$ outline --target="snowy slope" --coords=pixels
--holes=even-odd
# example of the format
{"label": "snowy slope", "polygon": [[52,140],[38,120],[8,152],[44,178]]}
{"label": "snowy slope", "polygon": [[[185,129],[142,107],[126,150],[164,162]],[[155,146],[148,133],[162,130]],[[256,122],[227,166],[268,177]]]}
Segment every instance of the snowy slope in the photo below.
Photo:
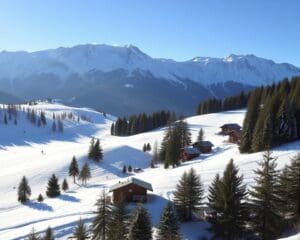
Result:
{"label": "snowy slope", "polygon": [[151,74],[157,78],[175,81],[184,81],[184,79],[188,79],[206,86],[217,83],[222,83],[231,81],[254,86],[265,84],[269,84],[280,80],[285,77],[290,77],[296,75],[300,75],[300,69],[290,64],[278,64],[270,60],[257,57],[253,55],[230,55],[223,58],[196,57],[188,61],[178,62],[168,59],[158,59],[152,58],[144,53],[136,47],[131,45],[122,46],[97,45],[88,44],[84,45],[80,45],[69,48],[60,48],[29,53],[24,51],[20,52],[8,52],[4,51],[0,53],[0,78],[9,79],[24,77],[46,73],[56,75],[63,79],[65,79],[72,74],[82,74],[97,70],[108,72],[121,69],[125,70],[129,75],[134,72],[137,71],[143,74]]}
{"label": "snowy slope", "polygon": [[[154,228],[158,222],[160,212],[167,200],[172,198],[176,184],[183,172],[188,170],[192,167],[199,173],[206,189],[215,175],[223,171],[230,158],[234,158],[235,162],[239,167],[247,183],[253,183],[253,171],[257,166],[257,161],[261,159],[261,153],[249,154],[240,154],[236,145],[229,144],[224,142],[226,138],[216,134],[219,130],[219,126],[225,123],[235,122],[241,124],[244,116],[244,110],[197,116],[186,119],[190,127],[194,140],[201,126],[205,132],[205,139],[212,141],[215,146],[211,154],[202,155],[197,159],[184,163],[179,168],[165,170],[162,165],[154,169],[148,168],[151,155],[141,151],[143,144],[148,142],[153,146],[153,142],[162,140],[164,129],[155,130],[147,133],[126,137],[109,136],[110,126],[114,118],[110,116],[104,117],[102,114],[89,109],[70,108],[59,104],[39,104],[33,107],[46,112],[50,125],[52,112],[58,112],[71,111],[75,114],[83,114],[91,116],[92,122],[86,122],[66,121],[64,133],[60,135],[57,133],[53,134],[46,129],[37,129],[38,132],[33,132],[32,126],[20,120],[18,126],[0,124],[1,135],[10,136],[10,141],[6,141],[4,136],[0,140],[0,194],[6,198],[0,198],[0,239],[22,239],[33,227],[40,232],[51,226],[55,230],[57,239],[67,239],[80,217],[89,223],[93,216],[94,204],[103,188],[107,189],[111,185],[129,176],[121,172],[123,164],[144,168],[144,172],[136,174],[138,178],[152,183],[154,191],[145,207],[150,211]],[[68,178],[70,190],[59,197],[54,199],[47,199],[41,204],[34,200],[24,206],[18,203],[15,188],[23,175],[27,175],[32,191],[32,199],[36,199],[39,193],[44,194],[48,177],[55,172],[61,181],[67,176],[68,166],[74,154],[77,158],[81,167],[87,161],[86,156],[91,135],[100,138],[104,151],[104,160],[98,164],[91,163],[92,178],[86,187],[72,183],[72,179]],[[278,157],[278,168],[282,167],[299,151],[300,145],[299,141],[279,147],[274,150],[274,155]],[[205,230],[207,224],[202,222],[184,223],[181,230],[185,239],[196,239],[200,236],[210,236]],[[23,141],[19,132],[25,130],[30,136]]]}

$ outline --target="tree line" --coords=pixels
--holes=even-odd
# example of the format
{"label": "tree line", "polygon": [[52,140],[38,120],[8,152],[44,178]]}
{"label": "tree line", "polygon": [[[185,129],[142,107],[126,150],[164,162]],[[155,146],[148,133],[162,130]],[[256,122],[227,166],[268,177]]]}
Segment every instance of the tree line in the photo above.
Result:
{"label": "tree line", "polygon": [[154,129],[160,127],[166,126],[168,123],[176,121],[176,115],[174,112],[166,111],[160,111],[148,115],[144,113],[142,114],[137,115],[133,115],[128,118],[124,117],[122,118],[118,118],[116,122],[112,124],[111,129],[111,135],[120,136],[128,136],[132,135],[149,131]]}
{"label": "tree line", "polygon": [[[247,187],[239,170],[231,158],[222,175],[216,174],[208,189],[208,207],[214,211],[214,217],[207,218],[210,224],[208,229],[214,239],[253,239],[270,240],[277,239],[285,230],[294,231],[300,227],[300,154],[291,159],[291,162],[279,171],[276,164],[277,159],[273,157],[271,151],[266,151],[259,162],[258,169],[254,171],[255,175],[254,183]],[[188,172],[184,172],[176,186],[173,201],[168,201],[160,215],[157,232],[153,234],[150,215],[147,210],[142,204],[138,204],[132,211],[128,211],[124,201],[112,205],[108,202],[104,190],[96,203],[95,215],[89,228],[80,218],[70,239],[80,240],[84,239],[117,240],[121,239],[128,240],[152,240],[154,236],[159,240],[178,240],[182,239],[180,232],[180,223],[193,220],[194,214],[200,211],[204,204],[205,194],[203,184],[200,177],[192,167]]]}
{"label": "tree line", "polygon": [[240,151],[243,153],[247,153],[261,151],[285,143],[296,140],[300,138],[300,77],[295,77],[290,80],[285,79],[277,84],[273,84],[272,86],[262,87],[257,88],[250,93],[250,95],[247,107],[247,112],[244,120],[240,146]]}
{"label": "tree line", "polygon": [[247,102],[249,97],[249,93],[246,93],[242,91],[242,92],[236,95],[232,96],[225,97],[224,99],[211,98],[206,100],[199,103],[196,110],[196,114],[199,115],[213,113],[231,110],[234,110],[244,108],[247,106]]}

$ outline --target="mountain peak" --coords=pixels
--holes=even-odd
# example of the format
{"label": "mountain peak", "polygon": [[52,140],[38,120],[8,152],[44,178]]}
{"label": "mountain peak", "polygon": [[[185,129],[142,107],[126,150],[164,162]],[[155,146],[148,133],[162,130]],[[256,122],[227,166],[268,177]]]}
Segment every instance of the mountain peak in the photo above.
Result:
{"label": "mountain peak", "polygon": [[187,79],[203,85],[207,85],[232,81],[244,84],[260,85],[272,83],[280,80],[285,77],[300,75],[300,69],[290,64],[277,64],[270,60],[258,57],[252,54],[243,55],[235,54],[231,54],[223,58],[203,57],[199,56],[188,61],[180,62],[168,59],[160,59],[152,58],[143,52],[137,47],[131,44],[120,46],[88,43],[71,47],[63,47],[35,52],[24,52],[17,54],[10,52],[0,52],[0,77],[4,79],[19,78],[24,78],[44,73],[50,73],[64,80],[74,73],[82,75],[93,70],[98,70],[104,72],[109,72],[122,69],[129,75],[134,72],[139,72],[142,74],[150,74],[156,78],[171,81],[181,82],[181,79]]}

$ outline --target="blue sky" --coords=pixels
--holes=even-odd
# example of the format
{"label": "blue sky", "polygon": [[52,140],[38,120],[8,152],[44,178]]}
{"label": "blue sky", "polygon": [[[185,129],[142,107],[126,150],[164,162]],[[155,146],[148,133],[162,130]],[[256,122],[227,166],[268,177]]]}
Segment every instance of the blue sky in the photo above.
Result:
{"label": "blue sky", "polygon": [[27,50],[32,51],[87,43],[126,44],[132,44],[137,46],[143,51],[153,57],[171,58],[181,61],[190,59],[196,56],[203,56],[222,57],[232,53],[239,54],[251,53],[255,55],[272,59],[278,62],[289,62],[300,67],[300,0],[294,0],[203,0],[188,1],[180,0],[109,0],[105,1],[97,0],[0,0],[0,50]]}

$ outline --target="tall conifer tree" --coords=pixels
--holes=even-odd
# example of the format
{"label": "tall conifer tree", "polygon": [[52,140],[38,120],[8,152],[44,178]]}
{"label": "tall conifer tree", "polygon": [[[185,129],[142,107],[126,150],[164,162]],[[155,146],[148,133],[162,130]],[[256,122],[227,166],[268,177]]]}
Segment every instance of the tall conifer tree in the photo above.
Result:
{"label": "tall conifer tree", "polygon": [[92,223],[92,228],[91,226],[92,232],[92,239],[95,240],[109,240],[107,235],[109,228],[109,223],[111,219],[111,208],[109,204],[108,203],[107,204],[105,191],[103,190],[101,195],[99,199],[97,201],[95,205],[96,205],[97,209],[95,213],[96,215]]}
{"label": "tall conifer tree", "polygon": [[262,162],[260,162],[260,169],[255,171],[256,177],[256,183],[251,192],[250,190],[251,200],[251,215],[252,217],[251,222],[254,232],[258,234],[262,240],[270,240],[275,239],[279,236],[281,223],[281,218],[278,204],[279,200],[276,193],[276,189],[278,185],[278,179],[277,177],[278,173],[276,170],[276,164],[275,159],[271,156],[271,152],[269,151],[264,153]]}
{"label": "tall conifer tree", "polygon": [[156,239],[159,240],[179,240],[181,239],[179,231],[180,230],[179,225],[177,218],[177,216],[173,206],[171,202],[168,202],[161,215],[158,228]]}
{"label": "tall conifer tree", "polygon": [[29,186],[28,182],[25,176],[23,176],[21,181],[18,187],[18,201],[21,201],[19,202],[24,203],[29,200],[29,198],[31,194],[31,190]]}
{"label": "tall conifer tree", "polygon": [[150,217],[146,209],[140,204],[138,204],[136,208],[133,212],[133,216],[131,216],[131,220],[129,226],[129,240],[152,240],[152,233],[151,222]]}

